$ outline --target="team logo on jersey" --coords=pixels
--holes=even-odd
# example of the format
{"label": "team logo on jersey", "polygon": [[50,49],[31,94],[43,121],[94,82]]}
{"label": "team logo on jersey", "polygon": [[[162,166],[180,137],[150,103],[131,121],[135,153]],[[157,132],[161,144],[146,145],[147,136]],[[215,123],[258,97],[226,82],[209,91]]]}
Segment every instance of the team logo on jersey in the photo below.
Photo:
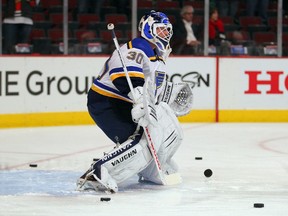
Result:
{"label": "team logo on jersey", "polygon": [[162,86],[165,76],[165,72],[160,71],[156,71],[155,74],[155,78],[156,88],[158,89]]}

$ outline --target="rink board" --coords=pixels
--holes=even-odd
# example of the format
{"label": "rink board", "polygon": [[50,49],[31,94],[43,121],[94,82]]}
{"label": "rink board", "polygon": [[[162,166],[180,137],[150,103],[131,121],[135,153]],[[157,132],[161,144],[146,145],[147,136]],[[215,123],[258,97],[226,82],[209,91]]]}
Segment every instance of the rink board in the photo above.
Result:
{"label": "rink board", "polygon": [[288,82],[287,59],[283,58],[219,58],[219,108],[219,122],[288,122]]}
{"label": "rink board", "polygon": [[[183,122],[288,122],[288,78],[285,63],[288,59],[264,58],[228,58],[206,57],[171,57],[167,63],[168,80],[174,82],[191,82],[197,72],[201,75],[198,86],[193,87],[194,103],[192,112],[185,116],[178,119]],[[0,127],[24,127],[31,126],[93,124],[87,112],[86,103],[87,92],[93,80],[98,74],[108,56],[98,57],[24,57],[0,57],[0,97],[1,101],[0,116]]]}

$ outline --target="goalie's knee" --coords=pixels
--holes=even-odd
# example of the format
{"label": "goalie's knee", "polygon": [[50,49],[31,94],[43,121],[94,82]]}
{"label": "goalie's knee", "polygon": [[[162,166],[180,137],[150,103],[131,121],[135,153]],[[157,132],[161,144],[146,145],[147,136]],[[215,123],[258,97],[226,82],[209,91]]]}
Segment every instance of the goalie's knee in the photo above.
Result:
{"label": "goalie's knee", "polygon": [[[125,180],[144,169],[149,163],[152,159],[151,155],[148,149],[146,139],[142,129],[141,133],[137,135],[132,139],[129,139],[118,147],[114,149],[106,154],[99,160],[93,165],[94,173],[99,179],[105,179],[105,175],[109,175],[118,183],[119,183]],[[107,170],[107,172],[103,172],[103,169]]]}

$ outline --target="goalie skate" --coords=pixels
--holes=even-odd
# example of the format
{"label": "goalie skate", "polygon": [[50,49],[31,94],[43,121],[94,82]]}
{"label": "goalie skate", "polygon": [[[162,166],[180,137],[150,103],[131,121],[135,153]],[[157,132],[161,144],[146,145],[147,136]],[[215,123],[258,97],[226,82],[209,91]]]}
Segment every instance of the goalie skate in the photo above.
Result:
{"label": "goalie skate", "polygon": [[94,191],[110,193],[114,193],[118,191],[118,187],[117,184],[114,183],[114,181],[109,181],[107,182],[109,183],[105,184],[92,172],[95,171],[90,169],[78,179],[76,185],[77,183],[77,191]]}

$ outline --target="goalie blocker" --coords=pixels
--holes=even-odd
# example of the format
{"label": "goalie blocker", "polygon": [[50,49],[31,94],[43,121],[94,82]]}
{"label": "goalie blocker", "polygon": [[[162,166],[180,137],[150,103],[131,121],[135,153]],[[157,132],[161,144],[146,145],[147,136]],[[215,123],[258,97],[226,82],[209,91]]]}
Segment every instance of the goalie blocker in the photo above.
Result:
{"label": "goalie blocker", "polygon": [[[162,184],[160,177],[148,146],[147,140],[143,132],[143,128],[141,128],[135,132],[134,135],[125,142],[109,152],[96,162],[92,164],[89,170],[77,180],[77,189],[81,191],[90,189],[98,191],[105,191],[118,192],[118,184],[131,177],[137,173],[142,180],[150,181],[158,184]],[[157,153],[165,175],[173,176],[173,180],[167,183],[172,184],[181,183],[181,178],[177,172],[177,167],[173,161],[172,158],[180,145],[183,138],[182,130],[176,117],[171,108],[165,102],[161,102],[156,106],[156,110],[158,117],[158,125],[149,124],[148,126],[151,133]]]}

